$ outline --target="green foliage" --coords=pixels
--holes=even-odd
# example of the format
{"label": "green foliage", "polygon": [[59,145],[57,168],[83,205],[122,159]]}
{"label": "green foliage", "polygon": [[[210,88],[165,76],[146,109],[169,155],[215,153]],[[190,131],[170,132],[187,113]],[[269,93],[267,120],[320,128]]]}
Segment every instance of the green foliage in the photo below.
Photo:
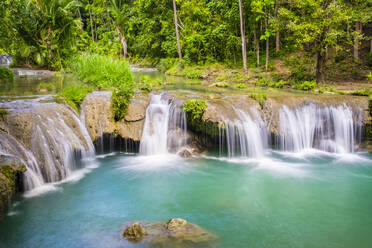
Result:
{"label": "green foliage", "polygon": [[372,67],[372,52],[369,52],[367,56],[366,65],[370,67]]}
{"label": "green foliage", "polygon": [[8,68],[1,66],[0,67],[0,80],[11,80],[11,82],[14,78],[14,74],[13,71]]}
{"label": "green foliage", "polygon": [[372,72],[370,72],[365,76],[369,79],[372,80]]}
{"label": "green foliage", "polygon": [[55,90],[55,84],[53,83],[40,83],[38,86],[38,90],[41,91],[46,91],[50,92]]}
{"label": "green foliage", "polygon": [[293,87],[293,88],[306,91],[310,91],[316,88],[317,87],[317,83],[314,81],[303,81],[305,82],[295,84]]}
{"label": "green foliage", "polygon": [[371,87],[369,88],[365,88],[362,90],[355,89],[352,93],[352,95],[361,96],[371,96],[372,94],[372,89]]}
{"label": "green foliage", "polygon": [[250,92],[249,97],[255,100],[256,100],[262,107],[264,103],[267,98],[267,94],[265,93],[260,92],[258,93],[251,93]]}
{"label": "green foliage", "polygon": [[91,87],[84,85],[78,85],[76,86],[70,86],[63,89],[57,96],[57,101],[62,102],[64,102],[68,104],[77,112],[79,112],[79,109],[84,99],[87,94],[92,92],[93,91]]}
{"label": "green foliage", "polygon": [[295,81],[310,81],[315,79],[314,69],[314,63],[312,59],[307,57],[302,57],[299,55],[300,56],[296,56],[289,58],[286,59],[285,62],[286,65],[291,67],[290,78]]}
{"label": "green foliage", "polygon": [[7,109],[0,109],[0,119],[2,119],[9,113]]}
{"label": "green foliage", "polygon": [[323,86],[318,88],[318,92],[322,94],[327,92],[332,93],[343,95],[344,95],[348,94],[344,91],[335,89],[329,86]]}
{"label": "green foliage", "polygon": [[255,81],[255,85],[258,86],[265,87],[282,88],[287,85],[289,85],[289,83],[290,82],[281,80],[276,82],[277,81],[274,81],[269,78],[268,78],[262,77],[264,78],[260,78]]}
{"label": "green foliage", "polygon": [[242,83],[237,83],[239,84],[235,84],[234,87],[239,89],[243,89],[249,87],[247,85]]}
{"label": "green foliage", "polygon": [[183,107],[183,111],[184,111],[190,115],[191,119],[192,120],[196,120],[201,119],[204,113],[207,106],[206,102],[205,100],[197,99],[192,99],[184,102]]}
{"label": "green foliage", "polygon": [[127,85],[122,85],[113,91],[112,96],[112,100],[115,120],[118,121],[125,117],[129,104],[134,92],[133,93],[133,88]]}
{"label": "green foliage", "polygon": [[89,55],[82,55],[74,59],[74,60],[70,65],[71,70],[83,81],[93,86],[95,86],[101,89],[106,89],[112,87],[120,87],[123,85],[127,85],[129,88],[134,86],[132,73],[131,73],[129,64],[123,60],[114,59],[108,56],[104,56],[95,54],[91,54]]}

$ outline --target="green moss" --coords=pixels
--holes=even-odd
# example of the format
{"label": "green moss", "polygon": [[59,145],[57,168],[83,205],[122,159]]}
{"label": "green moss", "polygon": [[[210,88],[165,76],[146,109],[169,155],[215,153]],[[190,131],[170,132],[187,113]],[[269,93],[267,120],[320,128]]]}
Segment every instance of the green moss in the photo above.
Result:
{"label": "green moss", "polygon": [[80,85],[78,86],[72,86],[64,88],[57,96],[57,101],[59,102],[63,102],[69,104],[75,111],[79,112],[79,109],[83,101],[87,94],[92,92],[94,90],[90,87],[85,85]]}
{"label": "green moss", "polygon": [[0,67],[0,80],[11,80],[11,82],[14,78],[14,74],[13,71],[8,68],[1,66]]}
{"label": "green moss", "polygon": [[7,165],[4,165],[0,167],[0,173],[2,173],[8,180],[11,187],[14,188],[15,184],[15,172],[11,166]]}
{"label": "green moss", "polygon": [[2,119],[9,113],[7,109],[0,109],[0,119]]}
{"label": "green moss", "polygon": [[188,100],[184,102],[183,107],[183,112],[184,110],[187,114],[188,113],[192,120],[201,119],[204,113],[207,106],[206,102],[205,100],[197,99],[191,99],[193,100]]}
{"label": "green moss", "polygon": [[248,95],[250,96],[249,97],[256,100],[261,106],[262,106],[267,98],[267,94],[265,93],[252,93]]}
{"label": "green moss", "polygon": [[361,96],[368,96],[372,95],[372,88],[366,88],[362,90],[357,89],[352,92],[352,95]]}

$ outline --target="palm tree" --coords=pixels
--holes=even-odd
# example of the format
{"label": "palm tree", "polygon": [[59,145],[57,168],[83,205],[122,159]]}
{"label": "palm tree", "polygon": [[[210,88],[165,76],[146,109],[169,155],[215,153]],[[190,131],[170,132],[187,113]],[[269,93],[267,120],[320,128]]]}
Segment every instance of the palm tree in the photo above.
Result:
{"label": "palm tree", "polygon": [[33,3],[36,7],[38,12],[40,12],[42,18],[39,32],[41,41],[48,51],[49,58],[51,61],[56,60],[59,62],[59,66],[62,66],[61,59],[61,50],[64,48],[71,47],[76,39],[78,31],[80,30],[81,22],[78,18],[75,18],[73,11],[81,4],[76,0],[28,0],[28,7],[30,8]]}
{"label": "palm tree", "polygon": [[110,13],[111,11],[113,18],[114,16],[114,23],[116,31],[118,34],[121,43],[123,48],[123,53],[125,59],[127,56],[127,40],[125,36],[125,25],[127,20],[128,8],[128,2],[127,4],[125,0],[111,0]]}

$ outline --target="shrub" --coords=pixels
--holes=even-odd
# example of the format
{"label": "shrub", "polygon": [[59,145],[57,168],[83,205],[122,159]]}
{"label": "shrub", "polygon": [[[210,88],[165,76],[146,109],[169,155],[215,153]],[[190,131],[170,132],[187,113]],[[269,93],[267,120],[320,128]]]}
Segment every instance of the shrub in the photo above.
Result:
{"label": "shrub", "polygon": [[6,67],[0,66],[0,80],[11,80],[11,82],[14,78],[14,74],[12,70]]}
{"label": "shrub", "polygon": [[343,54],[337,54],[334,58],[335,63],[338,63],[344,60],[345,59],[345,55]]}
{"label": "shrub", "polygon": [[267,94],[265,93],[252,93],[248,95],[250,96],[249,97],[255,100],[262,106],[265,101],[267,98]]}
{"label": "shrub", "polygon": [[123,85],[113,91],[112,96],[112,100],[114,115],[115,120],[117,121],[121,120],[125,116],[130,100],[133,95],[134,92],[132,87],[129,87],[125,85]]}
{"label": "shrub", "polygon": [[190,114],[191,119],[194,120],[201,119],[204,113],[207,106],[206,102],[205,100],[197,99],[191,99],[193,100],[188,100],[184,102],[183,107],[183,111],[184,111],[189,114]]}
{"label": "shrub", "polygon": [[57,101],[62,102],[64,102],[68,104],[77,112],[79,112],[79,109],[84,99],[87,94],[92,92],[93,91],[91,87],[84,85],[80,85],[78,86],[70,86],[63,89],[57,96]]}
{"label": "shrub", "polygon": [[315,87],[316,89],[317,83],[314,81],[305,81],[301,83],[299,83],[294,85],[294,88],[297,89],[306,91],[310,91],[314,89]]}

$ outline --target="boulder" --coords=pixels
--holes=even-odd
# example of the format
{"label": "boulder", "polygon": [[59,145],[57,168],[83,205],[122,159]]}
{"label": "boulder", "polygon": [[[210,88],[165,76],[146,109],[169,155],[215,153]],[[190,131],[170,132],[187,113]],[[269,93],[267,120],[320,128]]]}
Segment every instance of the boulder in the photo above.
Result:
{"label": "boulder", "polygon": [[123,225],[123,236],[129,241],[133,243],[138,243],[140,247],[145,244],[157,247],[196,247],[194,246],[203,247],[214,247],[213,245],[218,238],[213,234],[194,224],[190,223],[183,219],[175,218],[165,222],[128,222]]}
{"label": "boulder", "polygon": [[132,224],[124,231],[123,236],[129,240],[129,241],[136,242],[141,241],[144,236],[148,234],[147,233],[142,224],[138,222],[136,222]]}

